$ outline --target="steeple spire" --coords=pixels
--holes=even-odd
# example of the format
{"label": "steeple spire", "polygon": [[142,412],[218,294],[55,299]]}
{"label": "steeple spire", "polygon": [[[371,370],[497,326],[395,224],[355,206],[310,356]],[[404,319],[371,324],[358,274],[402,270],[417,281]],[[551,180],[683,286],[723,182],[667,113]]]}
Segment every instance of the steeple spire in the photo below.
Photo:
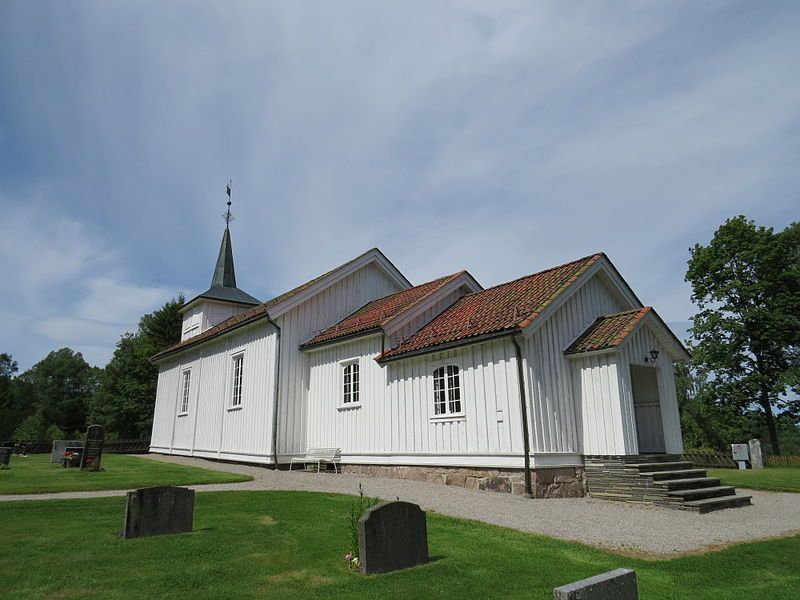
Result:
{"label": "steeple spire", "polygon": [[192,300],[187,305],[201,298],[244,305],[254,305],[259,304],[259,300],[243,291],[237,288],[231,238],[230,225],[234,218],[231,212],[231,183],[230,179],[226,187],[227,201],[227,210],[222,215],[226,225],[223,235],[218,256],[212,277],[210,288]]}

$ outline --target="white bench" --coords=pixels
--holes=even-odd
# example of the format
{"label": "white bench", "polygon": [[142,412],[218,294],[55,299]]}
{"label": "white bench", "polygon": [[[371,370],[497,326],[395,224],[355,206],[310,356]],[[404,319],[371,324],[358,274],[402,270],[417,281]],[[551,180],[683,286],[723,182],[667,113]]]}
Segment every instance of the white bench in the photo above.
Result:
{"label": "white bench", "polygon": [[292,457],[290,463],[290,472],[294,463],[303,463],[304,465],[308,463],[317,463],[317,471],[319,474],[321,465],[323,463],[333,464],[336,473],[338,473],[337,463],[341,461],[341,452],[340,448],[309,448],[305,456],[301,457]]}

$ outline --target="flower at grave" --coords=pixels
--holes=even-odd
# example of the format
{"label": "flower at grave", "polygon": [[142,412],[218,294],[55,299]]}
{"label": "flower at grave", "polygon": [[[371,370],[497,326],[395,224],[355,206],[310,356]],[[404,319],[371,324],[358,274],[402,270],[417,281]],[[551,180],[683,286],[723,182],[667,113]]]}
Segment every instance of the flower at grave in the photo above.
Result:
{"label": "flower at grave", "polygon": [[352,553],[347,553],[344,558],[346,561],[350,562],[352,561],[354,557],[353,557]]}

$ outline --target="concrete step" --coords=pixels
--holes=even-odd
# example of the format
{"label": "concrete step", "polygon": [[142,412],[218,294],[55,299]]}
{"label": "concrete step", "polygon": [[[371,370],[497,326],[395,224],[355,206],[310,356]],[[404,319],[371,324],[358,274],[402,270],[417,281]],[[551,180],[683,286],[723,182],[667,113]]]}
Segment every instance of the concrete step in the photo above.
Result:
{"label": "concrete step", "polygon": [[681,497],[686,501],[729,496],[735,495],[735,488],[732,486],[716,486],[712,487],[673,490],[666,493],[668,496]]}
{"label": "concrete step", "polygon": [[698,477],[694,478],[670,479],[654,482],[668,490],[691,489],[712,487],[719,486],[721,482],[720,478],[708,477]]}
{"label": "concrete step", "polygon": [[627,466],[638,469],[640,473],[648,472],[667,471],[691,468],[693,466],[691,462],[685,461],[667,461],[663,462],[632,463]]}
{"label": "concrete step", "polygon": [[683,502],[681,506],[686,509],[694,510],[702,514],[712,511],[749,505],[751,504],[751,496],[743,495],[733,495],[731,496],[726,496],[687,501]]}
{"label": "concrete step", "polygon": [[640,473],[640,475],[652,478],[655,481],[672,480],[690,478],[701,478],[706,476],[706,470],[701,468],[690,468],[688,469],[682,469],[667,471],[660,471],[644,473]]}

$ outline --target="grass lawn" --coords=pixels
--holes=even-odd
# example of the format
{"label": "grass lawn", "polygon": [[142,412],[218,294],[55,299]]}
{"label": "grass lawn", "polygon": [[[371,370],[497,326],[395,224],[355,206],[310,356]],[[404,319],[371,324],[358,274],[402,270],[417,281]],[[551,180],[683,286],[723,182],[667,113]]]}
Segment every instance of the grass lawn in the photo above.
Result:
{"label": "grass lawn", "polygon": [[754,470],[718,469],[708,469],[708,476],[719,477],[723,484],[733,485],[739,487],[751,489],[800,493],[800,469],[794,468],[776,468]]}
{"label": "grass lawn", "polygon": [[347,512],[354,498],[328,494],[241,491],[197,494],[194,533],[127,540],[119,538],[125,502],[120,498],[0,503],[0,598],[19,600],[38,598],[82,599],[91,598],[184,598],[194,600],[230,598],[356,598],[361,599],[412,598],[470,599],[495,598],[551,599],[553,587],[622,566],[636,568],[642,599],[794,599],[800,597],[800,536],[746,544],[707,554],[664,561],[647,561],[494,526],[428,514],[429,546],[433,563],[407,571],[368,577],[346,569],[342,558],[348,541]]}
{"label": "grass lawn", "polygon": [[158,485],[180,485],[250,481],[250,476],[227,473],[150,460],[139,457],[116,454],[103,455],[102,462],[104,472],[83,472],[76,468],[67,469],[49,462],[50,454],[36,454],[26,458],[12,456],[10,470],[0,470],[0,495],[76,491],[127,489]]}

